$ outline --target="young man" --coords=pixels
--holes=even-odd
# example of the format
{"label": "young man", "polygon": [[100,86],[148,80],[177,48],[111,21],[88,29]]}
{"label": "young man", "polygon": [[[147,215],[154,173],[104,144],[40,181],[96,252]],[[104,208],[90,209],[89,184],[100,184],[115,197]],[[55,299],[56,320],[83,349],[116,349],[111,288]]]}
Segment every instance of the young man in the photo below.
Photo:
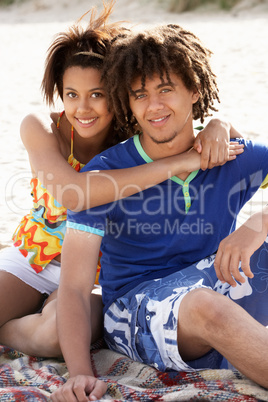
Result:
{"label": "young man", "polygon": [[240,371],[264,387],[268,387],[268,349],[267,314],[254,318],[238,304],[239,300],[249,299],[251,305],[256,302],[251,281],[257,281],[249,268],[233,276],[241,278],[242,295],[228,291],[218,279],[213,265],[215,253],[221,241],[234,230],[238,212],[260,186],[268,170],[268,147],[245,141],[245,151],[236,160],[210,170],[200,171],[200,157],[192,148],[194,138],[193,119],[203,119],[213,107],[213,101],[218,98],[217,84],[209,65],[210,53],[194,35],[174,25],[156,28],[148,32],[118,39],[107,62],[106,78],[112,98],[112,104],[122,125],[127,121],[128,128],[140,133],[96,157],[86,166],[87,170],[101,170],[135,166],[170,155],[181,154],[181,162],[185,168],[185,172],[141,193],[107,205],[68,215],[68,232],[65,238],[62,257],[62,272],[58,301],[58,326],[61,348],[71,376],[64,386],[52,395],[52,401],[83,401],[89,394],[89,400],[100,398],[106,390],[105,383],[96,379],[91,368],[89,348],[91,335],[90,322],[90,291],[94,283],[99,247],[103,254],[100,281],[103,290],[105,337],[109,347],[161,370],[187,370],[224,367],[227,360]]}

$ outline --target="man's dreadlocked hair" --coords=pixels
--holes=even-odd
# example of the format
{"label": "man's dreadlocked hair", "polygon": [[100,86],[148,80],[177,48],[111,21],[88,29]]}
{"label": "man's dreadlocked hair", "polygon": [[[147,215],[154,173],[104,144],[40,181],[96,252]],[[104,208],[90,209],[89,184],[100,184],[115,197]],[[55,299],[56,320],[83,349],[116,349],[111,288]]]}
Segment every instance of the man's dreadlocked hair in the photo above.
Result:
{"label": "man's dreadlocked hair", "polygon": [[164,25],[139,33],[128,32],[116,38],[105,61],[103,73],[108,95],[108,103],[114,111],[119,124],[133,134],[135,130],[135,123],[129,105],[129,96],[132,92],[131,86],[134,80],[141,76],[141,84],[145,88],[146,80],[157,73],[163,82],[166,78],[170,83],[170,72],[180,76],[188,90],[198,90],[200,96],[198,101],[193,106],[193,119],[200,119],[202,123],[205,117],[209,115],[209,109],[216,110],[213,106],[215,98],[219,103],[218,91],[215,76],[209,64],[209,60],[212,52],[204,47],[198,38],[190,32],[177,25]]}
{"label": "man's dreadlocked hair", "polygon": [[[54,100],[58,95],[62,100],[63,96],[63,76],[66,70],[71,67],[94,68],[102,72],[104,59],[113,39],[126,30],[118,23],[107,23],[112,11],[114,4],[114,0],[112,0],[108,3],[104,5],[104,9],[96,19],[96,9],[93,7],[86,13],[72,26],[66,31],[58,34],[48,49],[45,65],[45,69],[41,87],[43,94],[45,100],[49,106],[54,105]],[[109,146],[119,142],[126,138],[126,134],[122,130],[111,133]],[[85,28],[81,23],[81,19],[90,12],[90,21]]]}

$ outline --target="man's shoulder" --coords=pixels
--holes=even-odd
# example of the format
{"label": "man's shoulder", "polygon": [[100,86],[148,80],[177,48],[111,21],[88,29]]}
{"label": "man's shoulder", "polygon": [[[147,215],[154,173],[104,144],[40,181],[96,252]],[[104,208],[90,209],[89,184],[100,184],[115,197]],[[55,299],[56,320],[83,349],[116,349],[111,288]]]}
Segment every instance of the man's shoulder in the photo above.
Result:
{"label": "man's shoulder", "polygon": [[[224,171],[229,170],[234,180],[237,174],[242,179],[248,180],[249,183],[255,177],[254,181],[259,187],[266,176],[268,172],[268,144],[258,141],[252,140],[238,139],[245,145],[243,154],[238,155],[234,161],[228,162],[222,167]],[[258,179],[260,181],[257,183]]]}
{"label": "man's shoulder", "polygon": [[97,155],[88,162],[82,170],[82,171],[86,171],[96,169],[116,169],[126,167],[131,163],[131,167],[135,160],[135,148],[133,143],[133,139],[132,137],[128,139],[109,148]]}
{"label": "man's shoulder", "polygon": [[253,160],[260,161],[260,159],[264,159],[268,166],[268,160],[266,161],[268,155],[268,144],[263,142],[253,140],[243,139],[239,139],[239,142],[244,144],[245,145],[243,153],[237,157],[237,161],[249,160],[250,158],[251,162]]}
{"label": "man's shoulder", "polygon": [[234,139],[230,141],[235,141],[244,144],[246,149],[251,150],[258,150],[260,149],[268,151],[268,143],[261,141],[253,139],[237,138],[239,139]]}
{"label": "man's shoulder", "polygon": [[204,172],[200,172],[200,180],[204,180],[210,181],[217,180],[217,181],[221,180],[224,185],[230,184],[242,179],[245,178],[249,181],[252,175],[257,173],[264,179],[268,172],[268,144],[262,143],[258,141],[243,139],[244,138],[239,138],[235,140],[245,145],[243,153],[237,156],[234,160],[227,162],[223,166],[218,166]]}

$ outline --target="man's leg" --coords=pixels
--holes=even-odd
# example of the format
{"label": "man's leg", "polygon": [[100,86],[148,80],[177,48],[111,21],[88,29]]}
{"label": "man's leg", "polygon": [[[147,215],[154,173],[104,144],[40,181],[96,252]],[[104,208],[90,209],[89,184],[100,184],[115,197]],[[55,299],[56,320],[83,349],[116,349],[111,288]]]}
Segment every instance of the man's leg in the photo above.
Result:
{"label": "man's leg", "polygon": [[[58,357],[62,356],[61,349],[59,343],[56,324],[56,301],[57,291],[55,291],[48,298],[41,313],[33,314],[17,319],[12,320],[5,324],[0,330],[0,343],[4,344],[29,355],[45,357]],[[101,295],[92,294],[91,297],[94,315],[92,313],[92,344],[102,337],[103,332],[102,301]]]}
{"label": "man's leg", "polygon": [[180,306],[178,318],[178,344],[180,354],[185,361],[197,359],[213,348],[219,352],[236,368],[242,373],[264,387],[268,388],[268,332],[266,328],[250,316],[245,310],[225,296],[219,294],[209,289],[204,288],[194,290],[188,293],[183,299]]}

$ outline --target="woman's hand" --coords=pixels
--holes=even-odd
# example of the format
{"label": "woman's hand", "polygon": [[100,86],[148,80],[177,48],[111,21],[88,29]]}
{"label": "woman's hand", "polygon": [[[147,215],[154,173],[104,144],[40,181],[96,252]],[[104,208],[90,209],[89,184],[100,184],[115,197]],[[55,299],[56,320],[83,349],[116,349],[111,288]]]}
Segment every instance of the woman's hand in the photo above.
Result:
{"label": "woman's hand", "polygon": [[[194,148],[201,156],[201,169],[204,170],[213,168],[213,167],[225,164],[228,161],[235,159],[237,155],[242,153],[244,149],[244,145],[237,142],[230,142],[230,137],[233,138],[231,133],[236,134],[237,132],[232,129],[232,126],[229,124],[217,119],[212,119],[204,129],[198,133],[194,143]],[[241,137],[238,132],[237,137]]]}

